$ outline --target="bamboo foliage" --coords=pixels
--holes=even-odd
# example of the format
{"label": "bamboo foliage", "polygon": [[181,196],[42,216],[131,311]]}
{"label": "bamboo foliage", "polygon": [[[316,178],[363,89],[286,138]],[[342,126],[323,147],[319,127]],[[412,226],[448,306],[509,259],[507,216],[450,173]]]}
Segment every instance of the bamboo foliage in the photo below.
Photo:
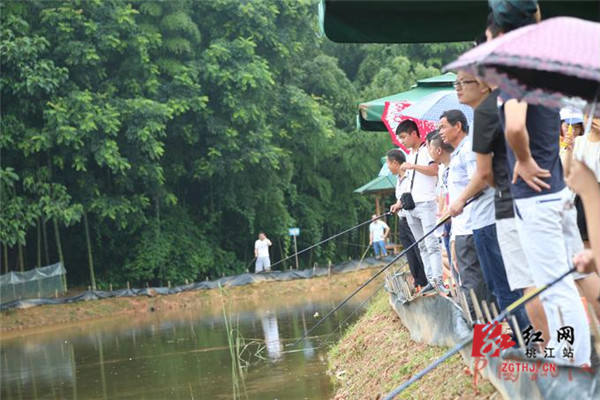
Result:
{"label": "bamboo foliage", "polygon": [[[388,136],[354,131],[356,103],[373,94],[408,89],[415,78],[436,72],[445,56],[447,61],[459,51],[429,47],[336,47],[318,34],[314,1],[153,1],[99,0],[49,1],[2,1],[0,46],[2,77],[1,94],[0,238],[4,251],[4,267],[31,268],[25,261],[34,259],[38,265],[62,261],[73,283],[96,286],[115,284],[195,281],[244,271],[258,231],[265,230],[273,240],[272,261],[289,254],[291,246],[288,227],[300,226],[299,248],[303,248],[367,219],[373,210],[371,199],[353,194],[354,189],[374,178],[380,166],[378,161],[390,145]],[[365,233],[355,233],[341,243],[330,242],[299,259],[302,267],[360,257]],[[397,67],[385,59],[428,57],[415,65],[402,61]]]}

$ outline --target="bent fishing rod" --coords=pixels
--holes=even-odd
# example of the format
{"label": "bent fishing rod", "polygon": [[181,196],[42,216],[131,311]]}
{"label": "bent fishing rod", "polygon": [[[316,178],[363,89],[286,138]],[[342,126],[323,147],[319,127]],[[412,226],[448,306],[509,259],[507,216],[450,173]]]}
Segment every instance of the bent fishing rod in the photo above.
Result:
{"label": "bent fishing rod", "polygon": [[[352,311],[338,326],[343,327],[350,318],[369,301],[370,301],[372,297],[378,293],[380,289],[384,287],[386,283],[385,279],[371,294]],[[402,268],[408,264],[408,261],[406,261],[398,268]],[[318,346],[321,347],[323,346]]]}
{"label": "bent fishing rod", "polygon": [[[443,363],[452,356],[469,344],[473,340],[473,336],[470,336],[458,344],[437,360],[425,368],[388,394],[382,400],[390,400],[394,398],[414,383]],[[576,270],[577,269],[573,267],[566,272],[549,283],[540,287],[512,303],[488,324],[484,327],[483,332],[484,332],[495,323],[500,322],[516,309],[522,306],[556,284]]]}
{"label": "bent fishing rod", "polygon": [[304,249],[297,252],[271,265],[271,269],[272,268],[277,265],[309,250],[329,241],[346,233],[347,233],[364,225],[385,217],[392,214],[391,212],[387,212],[376,218],[368,220],[345,230]]}
{"label": "bent fishing rod", "polygon": [[[438,221],[436,225],[408,247],[395,257],[379,271],[370,278],[364,283],[356,289],[333,309],[330,311],[312,327],[299,338],[292,346],[293,347],[297,346],[301,341],[346,303],[361,290],[374,280],[392,265],[402,257],[410,250],[444,224],[452,217],[449,213],[442,218],[442,219]],[[466,202],[465,207],[467,206],[477,199],[482,194],[480,193],[475,196]]]}
{"label": "bent fishing rod", "polygon": [[[340,331],[352,316],[358,312],[361,308],[365,306],[367,302],[371,300],[372,297],[378,293],[381,288],[385,286],[385,281],[383,281],[372,293],[353,310],[342,322],[338,324]],[[326,347],[330,345],[335,339],[331,340],[325,341],[317,347],[319,348]],[[285,346],[290,346],[294,344],[290,344]]]}

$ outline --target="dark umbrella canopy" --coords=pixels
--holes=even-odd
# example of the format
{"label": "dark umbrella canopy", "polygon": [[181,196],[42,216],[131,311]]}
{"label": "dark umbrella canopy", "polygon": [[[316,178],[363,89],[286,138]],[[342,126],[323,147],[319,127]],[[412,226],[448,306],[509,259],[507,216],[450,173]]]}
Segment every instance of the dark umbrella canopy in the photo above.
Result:
{"label": "dark umbrella canopy", "polygon": [[540,104],[552,107],[560,107],[564,97],[578,97],[591,102],[600,88],[600,23],[596,23],[569,17],[558,17],[518,29],[475,48],[465,53],[454,62],[446,66],[446,70],[462,69],[478,75],[490,83],[497,85],[512,95],[533,104]]}
{"label": "dark umbrella canopy", "polygon": [[[487,0],[435,0],[431,1],[415,0],[321,0],[319,14],[322,30],[329,39],[335,42],[358,43],[426,43],[471,41],[483,33],[489,8]],[[541,0],[540,5],[543,18],[549,18],[557,16],[573,16],[599,22],[600,14],[600,2],[592,0]]]}

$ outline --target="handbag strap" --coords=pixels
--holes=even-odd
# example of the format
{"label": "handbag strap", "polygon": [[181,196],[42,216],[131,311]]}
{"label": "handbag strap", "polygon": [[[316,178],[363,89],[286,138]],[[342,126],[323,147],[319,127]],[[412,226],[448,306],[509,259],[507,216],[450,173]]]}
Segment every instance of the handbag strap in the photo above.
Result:
{"label": "handbag strap", "polygon": [[[413,171],[411,175],[411,182],[410,191],[408,192],[412,193],[412,190],[414,182],[414,178],[417,171],[415,170],[417,169],[413,169]],[[414,164],[416,166],[418,162],[418,158],[420,149],[422,148],[425,143],[422,143],[418,150],[417,151]]]}

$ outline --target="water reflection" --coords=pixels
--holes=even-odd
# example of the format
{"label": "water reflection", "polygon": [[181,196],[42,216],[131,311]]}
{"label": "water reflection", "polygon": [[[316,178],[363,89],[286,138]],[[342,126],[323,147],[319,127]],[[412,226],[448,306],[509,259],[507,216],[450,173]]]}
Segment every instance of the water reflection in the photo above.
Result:
{"label": "water reflection", "polygon": [[267,314],[261,317],[262,326],[264,334],[265,344],[266,348],[269,358],[276,361],[281,357],[281,350],[282,346],[280,341],[279,334],[277,318],[275,314],[271,312],[267,312]]}
{"label": "water reflection", "polygon": [[[155,399],[160,398],[231,399],[231,359],[223,315],[190,311],[175,314],[157,313],[136,318],[128,317],[50,333],[32,335],[0,341],[1,368],[0,375],[0,399]],[[312,316],[318,311],[322,316],[335,305],[335,300],[324,303],[306,303],[299,308],[267,303],[271,311],[238,309],[231,312],[230,317],[243,337],[264,339],[264,357],[254,357],[252,352],[245,353],[250,366],[245,380],[249,399],[282,398],[289,399],[326,398],[332,390],[329,379],[325,374],[326,364],[324,357],[316,356],[327,351],[321,345],[334,342],[339,334],[339,323],[354,310],[358,302],[348,304],[305,339],[303,348],[286,347],[317,322]]]}
{"label": "water reflection", "polygon": [[[312,358],[314,356],[315,350],[315,349],[311,340],[308,336],[303,339],[303,348],[304,356],[308,359]],[[302,313],[302,319],[304,331],[303,330],[303,335],[307,333],[308,331],[306,324],[305,315],[306,314]]]}

